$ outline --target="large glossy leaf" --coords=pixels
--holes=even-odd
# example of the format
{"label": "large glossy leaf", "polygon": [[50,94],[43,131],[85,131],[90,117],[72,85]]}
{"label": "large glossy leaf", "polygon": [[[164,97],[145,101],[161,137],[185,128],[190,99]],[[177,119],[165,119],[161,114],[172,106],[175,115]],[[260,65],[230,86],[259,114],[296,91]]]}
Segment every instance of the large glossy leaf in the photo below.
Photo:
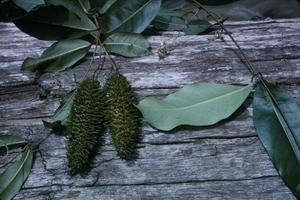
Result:
{"label": "large glossy leaf", "polygon": [[183,17],[185,13],[183,10],[175,10],[163,8],[160,8],[159,13],[158,12],[157,16],[170,16]]}
{"label": "large glossy leaf", "polygon": [[[238,0],[195,0],[198,2],[205,5],[215,6],[218,5],[222,5],[230,3],[237,1]],[[194,0],[190,0],[192,1]]]}
{"label": "large glossy leaf", "polygon": [[14,3],[19,7],[23,9],[28,12],[32,10],[33,8],[37,6],[42,5],[44,4],[44,0],[13,0]]}
{"label": "large glossy leaf", "polygon": [[150,23],[154,18],[158,12],[160,8],[161,0],[136,0],[134,1],[118,1],[111,6],[106,13],[102,17],[105,34],[110,34],[117,31],[122,32],[139,33],[143,31]]}
{"label": "large glossy leaf", "polygon": [[151,97],[143,99],[137,106],[140,110],[147,121],[156,128],[162,130],[170,130],[180,125],[206,126],[214,124],[228,117],[237,109],[238,109],[248,96],[252,89],[252,85],[242,86],[236,86],[223,84],[207,83],[196,83],[198,84],[188,85],[174,93],[169,95],[163,99]]}
{"label": "large glossy leaf", "polygon": [[15,5],[13,1],[0,1],[0,22],[10,22],[18,19],[23,17],[28,13],[25,10]]}
{"label": "large glossy leaf", "polygon": [[66,7],[66,8],[80,16],[81,18],[85,20],[85,22],[92,23],[87,21],[90,20],[86,14],[90,8],[90,5],[88,0],[63,0],[65,1],[57,0],[45,0],[45,3],[48,5],[54,5],[58,6],[60,5]]}
{"label": "large glossy leaf", "polygon": [[14,22],[18,28],[20,28],[24,32],[39,39],[44,40],[61,40],[69,38],[76,38],[81,37],[88,34],[92,31],[96,31],[96,26],[92,23],[86,20],[82,20],[80,16],[64,7],[60,6],[49,5],[47,6],[40,6],[34,9],[25,17],[18,20]]}
{"label": "large glossy leaf", "polygon": [[0,175],[0,199],[3,200],[9,200],[13,198],[21,188],[23,184],[27,178],[31,170],[33,158],[33,153],[28,147],[23,153],[20,159],[12,164],[1,174]]}
{"label": "large glossy leaf", "polygon": [[75,95],[75,90],[74,90],[67,94],[62,103],[60,107],[55,111],[54,120],[55,121],[59,121],[63,124],[61,125],[68,125],[70,110],[71,112],[71,107],[72,107]]}
{"label": "large glossy leaf", "polygon": [[103,14],[108,11],[111,6],[119,0],[108,0],[104,3],[102,4],[104,5],[99,6],[98,10],[100,14]]}
{"label": "large glossy leaf", "polygon": [[[90,4],[88,0],[49,0],[45,0],[45,3],[48,5],[64,6],[66,8],[71,12],[74,13],[80,17],[80,21],[82,22],[90,27],[94,27],[95,30],[96,28],[95,24],[91,21],[87,14],[91,8],[90,9]],[[95,38],[98,36],[97,31],[90,32],[94,37]]]}
{"label": "large glossy leaf", "polygon": [[149,44],[147,40],[141,35],[140,34],[128,33],[115,33],[110,36],[104,41],[104,45],[106,49],[110,52],[116,53],[126,57],[133,57],[144,56],[149,54]]}
{"label": "large glossy leaf", "polygon": [[203,32],[207,30],[211,25],[207,20],[194,20],[190,21],[187,25],[186,30],[185,28],[185,33],[188,35],[195,35]]}
{"label": "large glossy leaf", "polygon": [[89,0],[91,8],[93,9],[91,10],[98,10],[99,11],[107,1],[108,0]]}
{"label": "large glossy leaf", "polygon": [[63,127],[67,129],[69,128],[69,117],[75,94],[75,90],[73,90],[65,96],[64,100],[62,101],[60,106],[59,106],[55,112],[53,122],[51,122],[43,121],[45,127],[47,128],[54,129]]}
{"label": "large glossy leaf", "polygon": [[186,5],[187,1],[188,0],[176,0],[178,1],[170,0],[162,0],[162,2],[161,7],[167,9],[173,9],[171,10],[181,9]]}
{"label": "large glossy leaf", "polygon": [[299,147],[300,141],[300,126],[299,122],[300,116],[300,107],[298,103],[283,90],[273,85],[268,84],[269,92],[261,85],[258,86],[255,92],[254,101],[254,124],[259,137],[268,153],[270,158],[281,177],[297,198],[300,198],[300,159],[299,161],[300,151]]}
{"label": "large glossy leaf", "polygon": [[163,30],[175,30],[180,31],[186,29],[186,23],[183,17],[185,13],[179,10],[175,10],[163,8],[162,7],[159,11],[159,12],[155,18],[152,22],[152,23],[156,29]]}
{"label": "large glossy leaf", "polygon": [[77,39],[71,40],[65,40],[54,43],[53,45],[43,52],[43,53],[38,59],[32,58],[28,58],[24,61],[22,66],[22,70],[30,71],[32,72],[39,71],[40,73],[51,72],[55,72],[62,71],[70,67],[84,57],[89,50],[91,45],[89,42],[83,40]]}
{"label": "large glossy leaf", "polygon": [[185,29],[186,29],[186,27],[185,20],[181,17],[177,16],[165,15],[160,14],[162,15],[159,15],[154,19],[152,23],[156,29],[162,30],[177,31],[181,31]]}
{"label": "large glossy leaf", "polygon": [[5,135],[1,135],[0,138],[0,150],[5,149],[10,146],[15,146],[22,145],[26,143],[26,140],[22,138],[17,136]]}

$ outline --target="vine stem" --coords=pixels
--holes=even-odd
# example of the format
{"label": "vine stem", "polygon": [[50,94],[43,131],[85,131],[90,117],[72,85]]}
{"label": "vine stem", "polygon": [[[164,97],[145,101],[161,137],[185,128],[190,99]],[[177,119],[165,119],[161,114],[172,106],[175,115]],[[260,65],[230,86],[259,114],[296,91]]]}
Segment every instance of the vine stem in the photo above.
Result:
{"label": "vine stem", "polygon": [[[264,87],[268,92],[272,99],[272,100],[276,102],[276,100],[272,93],[271,92],[267,84],[267,82],[264,78],[261,72],[255,70],[254,66],[245,54],[240,46],[229,31],[224,25],[218,18],[220,18],[219,16],[213,13],[207,9],[201,4],[195,0],[193,0],[194,3],[196,7],[203,10],[221,27],[230,38],[238,49],[243,61],[245,62],[245,65],[252,75],[252,79],[256,77],[258,77],[258,81],[261,82]],[[217,16],[219,17],[216,17]]]}
{"label": "vine stem", "polygon": [[240,54],[245,62],[246,62],[246,66],[253,76],[256,76],[258,74],[255,69],[254,67],[247,57],[244,53],[240,46],[237,42],[232,35],[220,20],[215,16],[218,16],[207,9],[201,4],[195,0],[193,0],[193,1],[197,7],[201,8],[203,10],[220,26],[230,38],[238,49]]}
{"label": "vine stem", "polygon": [[[221,27],[230,38],[238,49],[241,56],[246,65],[245,65],[252,75],[252,78],[257,77],[258,77],[259,83],[260,81],[269,94],[271,96],[272,100],[276,102],[276,100],[272,93],[271,92],[267,84],[267,82],[264,78],[261,72],[257,72],[251,62],[245,54],[240,46],[229,31],[224,25],[218,18],[220,18],[219,16],[213,13],[207,9],[201,4],[198,1],[194,0],[193,1],[194,3],[197,8],[203,10]],[[217,16],[219,17],[216,17]]]}
{"label": "vine stem", "polygon": [[[292,134],[292,136],[291,137],[288,133],[287,136],[289,141],[295,141],[295,135],[293,130],[290,126],[285,115],[281,109],[275,97],[271,91],[268,85],[268,83],[264,78],[261,72],[257,72],[254,67],[253,65],[244,53],[240,46],[222,22],[221,23],[217,17],[216,18],[217,15],[211,12],[198,2],[196,0],[192,0],[198,8],[204,10],[209,16],[213,18],[216,22],[225,32],[231,39],[234,43],[238,49],[240,54],[244,60],[246,65],[245,65],[251,73],[253,77],[258,77],[258,80],[262,85],[265,89],[272,103],[279,113],[280,115],[283,119],[285,124],[288,129]],[[296,142],[297,147],[300,148],[298,144]],[[298,151],[296,150],[293,148],[294,151]]]}

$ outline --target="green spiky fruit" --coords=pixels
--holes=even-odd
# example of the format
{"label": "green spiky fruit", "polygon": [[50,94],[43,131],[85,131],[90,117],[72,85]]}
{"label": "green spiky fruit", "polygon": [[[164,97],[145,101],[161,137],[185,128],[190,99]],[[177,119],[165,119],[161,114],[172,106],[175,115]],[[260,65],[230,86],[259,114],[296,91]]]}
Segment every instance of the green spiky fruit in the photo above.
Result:
{"label": "green spiky fruit", "polygon": [[114,73],[107,81],[105,87],[106,100],[105,119],[105,123],[110,132],[112,136],[112,140],[120,158],[128,160],[134,159],[136,155],[136,145],[138,141],[138,111],[134,104],[136,103],[136,97],[129,83],[124,76],[119,73]]}
{"label": "green spiky fruit", "polygon": [[95,80],[87,79],[82,82],[76,92],[70,114],[70,138],[68,142],[67,151],[68,165],[71,170],[71,174],[75,174],[82,171],[87,168],[100,143],[100,140],[103,133],[104,115],[104,111],[105,97],[103,91],[100,89],[99,82]]}

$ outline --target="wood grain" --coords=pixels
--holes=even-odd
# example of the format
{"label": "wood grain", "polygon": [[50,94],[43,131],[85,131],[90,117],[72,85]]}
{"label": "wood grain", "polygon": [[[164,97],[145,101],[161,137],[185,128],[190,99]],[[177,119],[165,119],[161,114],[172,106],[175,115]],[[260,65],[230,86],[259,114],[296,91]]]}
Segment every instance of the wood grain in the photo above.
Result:
{"label": "wood grain", "polygon": [[[50,120],[63,95],[76,87],[76,83],[71,82],[64,73],[59,73],[53,76],[46,74],[41,76],[19,70],[24,58],[38,56],[51,42],[37,40],[21,32],[12,24],[2,24],[0,26],[0,134],[18,135],[29,139],[34,144],[49,136],[40,146],[30,175],[16,199],[122,199],[252,199],[295,199],[278,175],[259,140],[253,128],[251,98],[230,118],[214,126],[205,128],[193,127],[180,127],[170,132],[157,131],[144,122],[141,131],[141,141],[138,146],[139,158],[135,161],[127,162],[119,159],[112,145],[110,136],[106,133],[106,141],[95,161],[89,175],[70,177],[66,163],[66,144],[67,136],[63,134],[51,134],[42,126],[42,120]],[[169,54],[166,58],[160,59],[154,54],[145,57],[129,59],[118,56],[113,56],[120,69],[132,84],[140,99],[146,96],[164,96],[185,85],[197,82],[216,82],[242,85],[251,82],[251,76],[237,55],[236,48],[226,35],[224,42],[214,38],[214,32],[206,35],[188,36],[171,32],[166,32],[161,35],[148,36],[153,52],[163,40],[167,43]],[[269,21],[247,22],[227,22],[228,27],[254,65],[269,81],[277,83],[288,90],[296,98],[300,99],[300,19],[283,19]],[[74,70],[79,82],[82,78],[82,74],[87,70],[91,58],[90,54]],[[0,157],[0,171],[4,170],[8,162],[18,155],[18,151],[11,151],[7,157]],[[103,84],[111,69],[107,61],[98,78]],[[47,97],[41,98],[41,89],[49,91]],[[97,67],[99,60],[95,60],[90,75]]]}

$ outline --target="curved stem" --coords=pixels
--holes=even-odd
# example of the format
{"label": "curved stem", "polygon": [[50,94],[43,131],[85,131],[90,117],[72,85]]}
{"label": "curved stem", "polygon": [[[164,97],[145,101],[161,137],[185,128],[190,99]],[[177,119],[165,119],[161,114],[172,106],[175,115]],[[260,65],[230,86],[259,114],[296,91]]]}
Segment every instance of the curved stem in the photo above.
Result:
{"label": "curved stem", "polygon": [[116,64],[109,54],[107,50],[104,46],[102,42],[101,43],[100,35],[101,27],[99,23],[99,16],[98,14],[94,14],[93,17],[95,23],[97,28],[98,31],[99,29],[99,36],[96,41],[96,45],[99,44],[103,50],[106,55],[109,59],[111,63],[111,65],[113,68],[113,70],[118,71],[118,68]]}
{"label": "curved stem", "polygon": [[[283,117],[286,122],[285,116],[281,110],[274,95],[272,93],[268,85],[268,83],[264,78],[261,72],[255,70],[254,66],[244,53],[240,46],[222,22],[221,23],[217,17],[216,18],[217,15],[211,12],[195,0],[193,0],[196,6],[204,10],[208,15],[214,19],[217,23],[225,32],[231,39],[234,43],[238,49],[240,54],[243,58],[246,63],[246,66],[251,73],[253,77],[257,77],[259,82],[260,82],[265,89],[269,95],[276,108],[277,108],[279,112]],[[292,133],[292,129],[291,129],[288,124],[288,127]]]}
{"label": "curved stem", "polygon": [[221,27],[230,38],[238,49],[240,54],[245,62],[246,64],[246,66],[253,76],[256,76],[258,74],[255,69],[254,67],[247,57],[244,53],[240,46],[237,42],[232,35],[224,25],[219,19],[220,17],[217,15],[213,13],[207,9],[201,4],[195,0],[193,0],[193,1],[197,7],[201,8],[203,10]]}

